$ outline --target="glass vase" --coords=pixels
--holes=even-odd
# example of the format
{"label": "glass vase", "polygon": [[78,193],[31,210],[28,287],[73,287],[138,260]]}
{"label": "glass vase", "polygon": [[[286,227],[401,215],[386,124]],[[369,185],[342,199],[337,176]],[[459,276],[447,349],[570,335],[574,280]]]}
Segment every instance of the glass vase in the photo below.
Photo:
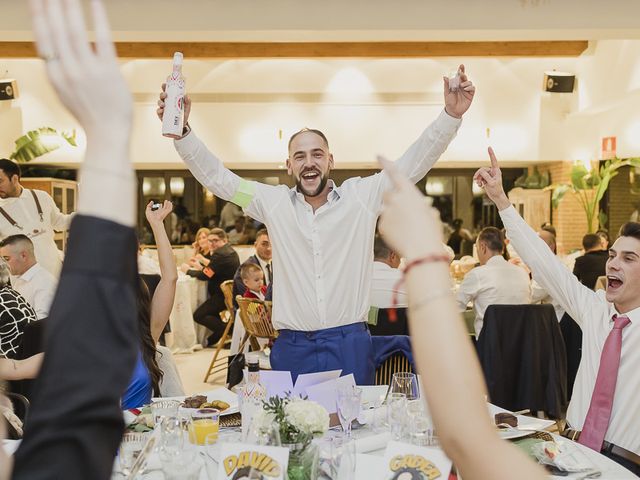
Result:
{"label": "glass vase", "polygon": [[311,443],[297,443],[291,444],[283,443],[282,446],[289,449],[289,459],[287,471],[287,480],[315,480],[316,474],[318,455],[317,446]]}

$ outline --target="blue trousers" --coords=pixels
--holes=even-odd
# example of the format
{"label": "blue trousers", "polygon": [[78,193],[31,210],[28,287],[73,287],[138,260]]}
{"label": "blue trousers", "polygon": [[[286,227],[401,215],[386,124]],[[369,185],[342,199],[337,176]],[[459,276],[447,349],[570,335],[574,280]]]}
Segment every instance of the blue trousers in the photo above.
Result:
{"label": "blue trousers", "polygon": [[365,323],[355,323],[346,326],[336,327],[315,331],[299,331],[284,329],[279,331],[279,335],[272,348],[270,356],[271,367],[275,370],[291,371],[294,383],[300,374],[342,369],[342,375],[353,373],[357,385],[373,385],[375,377],[374,357],[371,337]]}

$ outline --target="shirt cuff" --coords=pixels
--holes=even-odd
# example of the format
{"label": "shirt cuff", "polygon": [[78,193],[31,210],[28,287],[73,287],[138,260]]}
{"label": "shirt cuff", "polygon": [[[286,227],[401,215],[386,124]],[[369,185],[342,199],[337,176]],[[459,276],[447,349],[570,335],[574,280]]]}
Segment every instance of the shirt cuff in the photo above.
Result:
{"label": "shirt cuff", "polygon": [[519,217],[519,213],[518,213],[513,205],[510,205],[510,206],[498,212],[502,220],[507,219],[512,220],[517,217]]}
{"label": "shirt cuff", "polygon": [[174,145],[178,153],[182,156],[190,153],[194,151],[194,150],[200,142],[199,138],[195,134],[192,128],[187,135],[183,137],[178,139],[174,139]]}
{"label": "shirt cuff", "polygon": [[446,112],[446,109],[443,109],[439,116],[437,120],[439,126],[447,130],[457,130],[462,122],[462,118],[457,118],[453,117]]}

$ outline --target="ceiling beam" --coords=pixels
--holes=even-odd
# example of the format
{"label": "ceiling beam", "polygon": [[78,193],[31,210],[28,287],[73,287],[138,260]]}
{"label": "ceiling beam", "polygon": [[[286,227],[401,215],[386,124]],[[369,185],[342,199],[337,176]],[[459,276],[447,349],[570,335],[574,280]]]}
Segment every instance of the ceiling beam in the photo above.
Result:
{"label": "ceiling beam", "polygon": [[[170,58],[175,51],[182,51],[187,58],[411,58],[434,57],[565,57],[578,56],[587,49],[589,41],[471,41],[469,42],[115,42],[119,57],[128,59],[149,58]],[[0,45],[0,58],[35,58],[37,54],[33,42],[18,42],[2,41]]]}

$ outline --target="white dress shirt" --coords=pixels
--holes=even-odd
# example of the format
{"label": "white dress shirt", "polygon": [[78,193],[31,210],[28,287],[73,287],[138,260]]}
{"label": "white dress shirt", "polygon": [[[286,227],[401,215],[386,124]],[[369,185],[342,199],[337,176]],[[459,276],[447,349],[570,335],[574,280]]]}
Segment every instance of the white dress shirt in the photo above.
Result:
{"label": "white dress shirt", "polygon": [[[373,264],[373,245],[376,222],[381,207],[383,194],[391,184],[385,172],[362,178],[350,178],[338,188],[331,180],[328,201],[314,212],[301,193],[284,185],[274,186],[244,180],[224,167],[219,159],[210,152],[192,131],[185,137],[174,142],[178,152],[198,181],[223,200],[230,200],[238,192],[245,192],[250,201],[244,210],[246,214],[266,225],[273,248],[273,323],[275,328],[312,331],[367,321]],[[451,117],[443,111],[396,162],[397,168],[415,182],[422,178],[439,158],[455,135],[461,121]]]}
{"label": "white dress shirt", "polygon": [[267,265],[271,265],[269,264],[272,263],[264,260],[256,253],[256,255],[255,256],[259,263],[259,265],[263,271],[264,277],[264,286],[268,286],[270,282],[269,279],[269,275]]}
{"label": "white dress shirt", "polygon": [[558,321],[559,323],[564,315],[565,311],[561,304],[552,297],[547,291],[547,290],[538,283],[534,277],[531,282],[531,303],[534,304],[540,303],[545,304],[551,304],[553,307]]}
{"label": "white dress shirt", "polygon": [[477,338],[482,328],[485,311],[489,305],[498,304],[529,304],[531,297],[529,278],[525,270],[508,262],[500,254],[492,257],[483,265],[474,268],[466,274],[457,294],[457,299],[460,310],[464,311],[471,300],[475,314],[474,328]]}
{"label": "white dress shirt", "polygon": [[[395,291],[399,281],[403,275],[401,270],[397,268],[393,268],[384,262],[373,261],[373,272],[370,302],[372,306],[379,308],[393,308],[393,292]],[[397,289],[397,307],[408,307],[408,299],[404,284],[401,284]]]}
{"label": "white dress shirt", "polygon": [[29,237],[34,245],[36,260],[47,270],[57,277],[61,268],[61,254],[54,241],[54,231],[64,231],[68,229],[72,215],[62,214],[49,194],[40,190],[34,190],[39,200],[43,213],[42,221],[38,214],[37,207],[32,194],[24,187],[20,196],[6,199],[0,199],[0,205],[15,221],[22,229],[12,225],[4,216],[0,216],[0,238],[3,239],[11,235],[23,234]]}
{"label": "white dress shirt", "polygon": [[[535,274],[538,281],[564,308],[580,326],[583,332],[582,347],[582,358],[577,374],[567,416],[571,428],[581,430],[589,407],[600,363],[600,358],[605,341],[613,326],[612,316],[617,313],[614,306],[605,300],[605,291],[595,292],[585,286],[570,272],[520,216],[512,206],[499,212],[508,236],[521,254],[523,259]],[[622,332],[622,344],[621,357],[611,417],[605,440],[640,455],[640,307],[624,314],[632,321]]]}
{"label": "white dress shirt", "polygon": [[37,262],[28,270],[19,276],[12,277],[12,284],[14,289],[20,293],[36,312],[37,318],[40,319],[48,317],[49,313],[49,309],[54,297],[57,286],[57,279],[50,272],[45,269]]}

